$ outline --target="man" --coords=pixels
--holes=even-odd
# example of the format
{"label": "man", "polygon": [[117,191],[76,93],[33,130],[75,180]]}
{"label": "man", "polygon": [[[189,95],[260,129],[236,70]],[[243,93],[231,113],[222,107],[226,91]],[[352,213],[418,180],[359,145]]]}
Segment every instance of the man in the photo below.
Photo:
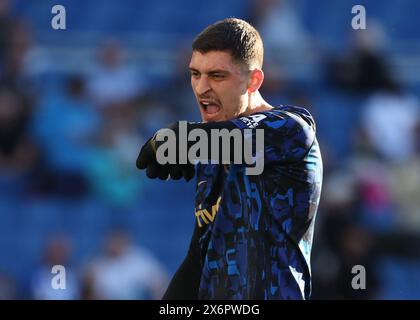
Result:
{"label": "man", "polygon": [[[196,225],[187,256],[172,280],[163,298],[168,299],[306,299],[310,297],[311,285],[310,256],[315,218],[320,196],[322,180],[322,162],[319,148],[315,135],[315,123],[309,112],[302,108],[287,106],[274,107],[265,102],[258,91],[263,81],[263,44],[258,32],[244,20],[230,18],[215,23],[202,31],[194,41],[190,66],[192,87],[200,108],[202,123],[187,123],[187,132],[199,128],[209,133],[213,129],[241,130],[252,129],[252,138],[257,129],[264,129],[264,171],[258,175],[246,175],[246,164],[222,163],[223,157],[217,157],[218,163],[200,161],[195,166],[189,159],[187,164],[160,164],[156,156],[156,150],[162,145],[154,135],[141,150],[137,163],[139,169],[147,169],[147,174],[150,178],[177,179],[184,177],[187,181],[197,174],[195,209]],[[177,128],[181,125],[177,123],[169,127],[179,136]],[[229,145],[231,153],[236,145]],[[209,155],[207,160],[215,160]]]}

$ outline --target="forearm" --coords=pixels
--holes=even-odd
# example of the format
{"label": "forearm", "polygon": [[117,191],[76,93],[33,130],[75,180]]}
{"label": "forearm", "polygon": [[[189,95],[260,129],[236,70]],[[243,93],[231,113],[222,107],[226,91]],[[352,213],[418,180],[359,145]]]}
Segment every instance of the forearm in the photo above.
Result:
{"label": "forearm", "polygon": [[158,158],[163,159],[167,158],[169,161],[176,162],[181,164],[192,163],[197,160],[202,161],[213,161],[219,164],[238,163],[242,164],[246,162],[245,155],[250,155],[253,146],[248,143],[253,141],[248,137],[252,137],[255,132],[248,128],[248,135],[244,135],[244,131],[235,126],[231,121],[227,121],[206,123],[197,123],[181,121],[175,123],[168,128],[159,131],[154,138],[156,142],[155,146]]}
{"label": "forearm", "polygon": [[[188,181],[195,175],[195,165],[197,161],[202,163],[231,164],[229,163],[254,165],[253,155],[257,153],[263,154],[264,150],[264,134],[260,131],[253,129],[241,129],[237,127],[230,121],[206,123],[190,123],[182,121],[175,123],[167,128],[159,130],[143,147],[137,160],[136,164],[139,169],[146,169],[147,176],[150,178],[157,178],[165,180],[169,177],[177,180],[183,177]],[[253,138],[256,133],[256,139]]]}

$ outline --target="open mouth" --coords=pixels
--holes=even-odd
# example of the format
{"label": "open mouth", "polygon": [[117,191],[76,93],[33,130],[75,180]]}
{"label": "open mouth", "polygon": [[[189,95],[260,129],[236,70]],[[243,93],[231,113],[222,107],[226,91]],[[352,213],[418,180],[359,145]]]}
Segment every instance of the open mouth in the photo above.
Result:
{"label": "open mouth", "polygon": [[206,101],[202,100],[201,102],[200,100],[200,105],[205,114],[210,117],[215,115],[221,110],[220,105],[212,101]]}

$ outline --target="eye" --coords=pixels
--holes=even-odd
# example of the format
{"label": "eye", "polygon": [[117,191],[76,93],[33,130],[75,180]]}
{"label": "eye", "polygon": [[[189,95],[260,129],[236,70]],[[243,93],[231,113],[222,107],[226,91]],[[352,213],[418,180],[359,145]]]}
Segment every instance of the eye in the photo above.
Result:
{"label": "eye", "polygon": [[200,73],[199,75],[199,72],[195,71],[190,71],[191,76],[197,78],[195,77],[199,77]]}
{"label": "eye", "polygon": [[219,79],[223,79],[225,76],[223,74],[215,73],[217,74],[212,74],[211,77],[217,80]]}

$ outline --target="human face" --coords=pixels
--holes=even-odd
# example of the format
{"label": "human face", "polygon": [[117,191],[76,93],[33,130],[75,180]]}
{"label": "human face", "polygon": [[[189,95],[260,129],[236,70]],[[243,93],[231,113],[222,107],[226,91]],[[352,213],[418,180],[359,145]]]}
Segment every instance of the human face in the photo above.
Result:
{"label": "human face", "polygon": [[191,83],[193,91],[199,105],[202,121],[207,122],[222,121],[234,118],[246,110],[248,102],[248,85],[249,75],[245,67],[234,61],[230,53],[225,51],[211,51],[204,53],[193,51],[191,61],[189,67],[191,75]]}

